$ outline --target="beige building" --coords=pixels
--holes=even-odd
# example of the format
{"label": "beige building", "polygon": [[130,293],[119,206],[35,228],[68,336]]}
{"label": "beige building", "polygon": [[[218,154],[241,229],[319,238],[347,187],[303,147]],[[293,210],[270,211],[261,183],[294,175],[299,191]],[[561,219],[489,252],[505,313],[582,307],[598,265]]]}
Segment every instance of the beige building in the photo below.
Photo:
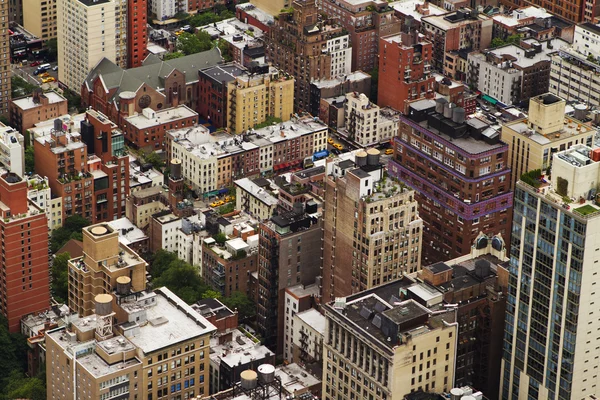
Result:
{"label": "beige building", "polygon": [[126,49],[127,9],[127,0],[58,0],[58,14],[57,28],[59,81],[78,93],[88,73],[105,57],[125,69],[127,62]]}
{"label": "beige building", "polygon": [[23,25],[25,29],[37,37],[45,41],[56,38],[57,34],[57,0],[23,0],[23,9],[28,11],[23,14]]}
{"label": "beige building", "polygon": [[236,210],[244,211],[260,221],[268,219],[272,217],[278,203],[278,199],[271,192],[271,184],[268,180],[259,178],[254,180],[247,178],[242,178],[234,182],[236,189]]}
{"label": "beige building", "polygon": [[267,117],[274,117],[285,121],[289,120],[293,113],[294,91],[294,78],[286,75],[274,67],[270,67],[268,72],[256,74],[252,73],[247,73],[237,76],[234,81],[229,82],[227,88],[228,94],[227,125],[231,133],[239,134],[265,121]]}
{"label": "beige building", "polygon": [[324,376],[322,396],[323,400],[345,399],[402,400],[410,393],[419,390],[436,393],[447,392],[452,388],[456,353],[457,327],[454,311],[435,313],[413,300],[401,300],[401,292],[407,280],[401,279],[372,290],[336,300],[323,306],[327,323],[324,336],[323,361]]}
{"label": "beige building", "polygon": [[115,295],[103,294],[95,296],[95,312],[85,317],[75,314],[68,316],[68,324],[60,328],[48,331],[45,336],[46,352],[47,400],[96,399],[105,400],[114,398],[141,399],[175,398],[188,399],[208,394],[209,348],[210,336],[217,328],[165,287],[152,292],[133,292],[128,279],[122,279]]}
{"label": "beige building", "polygon": [[547,173],[552,163],[553,152],[565,150],[576,144],[592,145],[595,132],[593,128],[565,115],[565,100],[552,94],[544,94],[530,99],[529,114],[528,119],[516,120],[503,125],[501,137],[502,141],[509,145],[508,158],[508,163],[512,171],[512,180],[511,184],[513,188],[522,175],[529,171],[540,169],[543,173]]}
{"label": "beige building", "polygon": [[274,16],[278,16],[282,9],[292,7],[292,0],[251,0],[250,2],[260,9]]}
{"label": "beige building", "polygon": [[128,277],[133,291],[138,292],[146,289],[146,262],[137,254],[128,247],[119,243],[119,233],[111,228],[108,224],[101,223],[87,227],[82,230],[83,236],[83,256],[69,260],[69,308],[83,317],[94,313],[94,299],[96,295],[111,292],[117,288],[117,282],[120,277]]}
{"label": "beige building", "polygon": [[345,112],[345,129],[339,131],[339,133],[360,146],[365,147],[389,141],[398,134],[399,120],[398,115],[401,113],[389,107],[381,108],[377,105],[371,102],[365,94],[353,92],[346,94],[346,101],[344,106]]}

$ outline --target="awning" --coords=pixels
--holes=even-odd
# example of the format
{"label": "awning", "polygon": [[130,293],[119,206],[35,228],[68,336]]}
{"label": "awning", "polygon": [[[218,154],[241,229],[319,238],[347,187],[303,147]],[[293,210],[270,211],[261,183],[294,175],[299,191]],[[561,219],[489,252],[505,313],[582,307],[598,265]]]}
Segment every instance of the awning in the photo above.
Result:
{"label": "awning", "polygon": [[482,100],[486,101],[495,106],[498,101],[495,99],[487,95],[483,95],[482,98]]}

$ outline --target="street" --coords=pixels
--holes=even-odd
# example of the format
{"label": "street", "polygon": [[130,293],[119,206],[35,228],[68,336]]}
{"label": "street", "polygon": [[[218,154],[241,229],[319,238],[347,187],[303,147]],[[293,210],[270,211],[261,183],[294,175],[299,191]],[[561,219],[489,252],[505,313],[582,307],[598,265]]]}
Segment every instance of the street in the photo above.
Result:
{"label": "street", "polygon": [[41,77],[34,75],[34,72],[37,68],[37,66],[32,66],[25,64],[17,63],[19,64],[11,64],[12,73],[14,76],[18,76],[24,79],[28,82],[35,85],[40,86],[44,89],[48,89],[53,87],[57,87],[58,75],[58,71],[51,70],[53,67],[57,65],[56,63],[51,63],[51,68],[50,70],[47,71],[51,77],[55,78],[55,82],[43,84]]}

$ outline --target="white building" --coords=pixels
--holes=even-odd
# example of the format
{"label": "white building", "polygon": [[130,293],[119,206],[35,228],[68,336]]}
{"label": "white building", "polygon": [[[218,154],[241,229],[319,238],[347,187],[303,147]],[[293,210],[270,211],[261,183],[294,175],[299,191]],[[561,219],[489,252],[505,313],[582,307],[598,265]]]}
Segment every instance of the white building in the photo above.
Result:
{"label": "white building", "polygon": [[[236,188],[236,210],[241,210],[247,213],[261,221],[271,218],[279,200],[271,192],[271,183],[265,179],[261,179],[253,181],[248,178],[243,178],[238,180],[234,181]],[[262,183],[260,186],[258,183]]]}
{"label": "white building", "polygon": [[62,222],[62,212],[59,210],[56,216],[57,211],[52,207],[53,205],[51,195],[51,191],[47,177],[42,178],[42,177],[36,174],[28,177],[27,180],[28,190],[27,194],[29,199],[41,208],[45,213],[48,220],[48,227],[50,231],[56,228],[55,223],[57,220]]}
{"label": "white building", "polygon": [[312,308],[313,302],[312,298],[319,296],[320,291],[319,284],[314,284],[306,286],[300,284],[286,288],[284,296],[284,344],[283,353],[284,359],[289,362],[293,362],[293,356],[294,316],[298,313]]}
{"label": "white building", "polygon": [[23,177],[25,170],[24,147],[24,137],[17,131],[14,128],[0,124],[0,161],[9,171],[13,172],[22,177]]}
{"label": "white building", "polygon": [[561,50],[551,55],[551,63],[549,91],[554,94],[569,101],[574,101],[581,102],[593,107],[600,107],[600,66],[594,62],[587,60],[587,57],[577,52],[571,48],[562,48]]}
{"label": "white building", "polygon": [[186,12],[188,9],[188,1],[186,0],[179,1],[173,0],[153,0],[148,4],[152,13],[156,15],[156,19],[161,21],[166,20],[173,17],[179,12]]}
{"label": "white building", "polygon": [[59,81],[78,93],[89,71],[105,57],[125,69],[127,62],[126,49],[127,15],[127,0],[58,0],[58,17],[57,30],[59,77]]}
{"label": "white building", "polygon": [[349,35],[343,35],[328,40],[326,44],[327,50],[331,55],[331,77],[346,75],[351,73],[351,68],[352,50],[350,46],[351,44]]}
{"label": "white building", "polygon": [[572,46],[575,51],[584,55],[585,56],[591,55],[594,57],[600,57],[600,26],[587,22],[586,22],[575,26],[574,39]]}
{"label": "white building", "polygon": [[315,309],[310,309],[296,314],[293,319],[293,354],[294,362],[322,362],[323,341],[326,325],[326,319],[320,312]]}
{"label": "white building", "polygon": [[345,129],[339,131],[340,134],[348,137],[348,139],[364,147],[385,142],[398,135],[399,123],[399,112],[389,107],[382,108],[371,102],[365,94],[361,93],[346,93],[345,114]]}

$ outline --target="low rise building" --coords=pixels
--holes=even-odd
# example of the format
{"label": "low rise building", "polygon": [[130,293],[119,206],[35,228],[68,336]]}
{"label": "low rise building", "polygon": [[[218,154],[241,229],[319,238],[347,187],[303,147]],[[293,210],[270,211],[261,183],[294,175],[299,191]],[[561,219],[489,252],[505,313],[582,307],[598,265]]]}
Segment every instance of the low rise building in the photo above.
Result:
{"label": "low rise building", "polygon": [[163,191],[165,190],[161,187],[156,186],[143,189],[130,193],[126,200],[126,217],[137,227],[144,230],[149,224],[153,215],[165,210],[168,208],[166,200]]}
{"label": "low rise building", "polygon": [[337,97],[343,97],[348,93],[354,92],[361,93],[371,93],[371,76],[367,73],[359,70],[351,73],[326,79],[313,79],[310,84],[310,98],[309,113],[315,116],[320,115],[322,106],[321,101],[326,98]]}
{"label": "low rise building", "polygon": [[293,349],[293,361],[297,363],[307,364],[314,363],[322,364],[323,358],[323,345],[326,323],[326,319],[320,312],[315,309],[309,309],[298,313],[293,316],[293,335],[292,339]]}
{"label": "low rise building", "polygon": [[247,178],[244,178],[234,181],[236,188],[236,210],[242,210],[260,221],[271,218],[278,204],[278,200],[273,191],[271,182],[264,178],[257,178],[253,180]]}
{"label": "low rise building", "polygon": [[296,285],[285,288],[284,299],[284,314],[285,318],[284,325],[284,343],[283,354],[284,360],[291,363],[293,360],[293,352],[294,348],[293,344],[294,332],[294,321],[294,316],[298,313],[311,309],[318,304],[318,299],[320,295],[320,286],[318,282],[310,285]]}
{"label": "low rise building", "polygon": [[546,40],[555,37],[559,37],[570,43],[573,42],[576,28],[574,23],[564,20],[554,15],[543,8],[533,5],[515,9],[508,13],[499,13],[492,16],[493,22],[493,38],[507,39],[509,36],[518,35],[524,38],[532,37],[538,40]]}
{"label": "low rise building", "polygon": [[344,107],[345,111],[345,128],[338,130],[338,134],[344,136],[350,141],[357,144],[361,147],[367,147],[382,143],[387,142],[398,134],[399,119],[397,117],[400,112],[389,107],[382,108],[371,102],[365,94],[361,93],[347,93]]}
{"label": "low rise building", "polygon": [[24,177],[25,171],[25,161],[24,150],[25,152],[24,136],[10,126],[6,126],[0,123],[0,163],[5,169],[18,175],[19,176]]}
{"label": "low rise building", "polygon": [[225,334],[238,327],[238,315],[237,311],[233,311],[225,305],[220,300],[213,298],[207,298],[198,301],[191,306],[193,308],[217,328],[217,334]]}
{"label": "low rise building", "polygon": [[126,217],[123,217],[112,221],[108,221],[107,224],[114,230],[118,232],[119,243],[128,247],[138,254],[146,254],[149,250],[149,238],[141,229],[136,226]]}
{"label": "low rise building", "polygon": [[43,178],[36,174],[35,174],[28,177],[27,178],[28,191],[27,192],[28,199],[34,203],[42,209],[47,217],[49,230],[52,230],[58,227],[62,226],[62,214],[61,210],[57,209],[57,202],[52,198],[51,191],[47,178]]}
{"label": "low rise building", "polygon": [[33,95],[12,99],[9,106],[10,110],[10,124],[21,133],[23,134],[29,129],[41,122],[55,119],[68,113],[68,103],[66,98],[53,91],[44,92],[38,91],[34,91]]}

